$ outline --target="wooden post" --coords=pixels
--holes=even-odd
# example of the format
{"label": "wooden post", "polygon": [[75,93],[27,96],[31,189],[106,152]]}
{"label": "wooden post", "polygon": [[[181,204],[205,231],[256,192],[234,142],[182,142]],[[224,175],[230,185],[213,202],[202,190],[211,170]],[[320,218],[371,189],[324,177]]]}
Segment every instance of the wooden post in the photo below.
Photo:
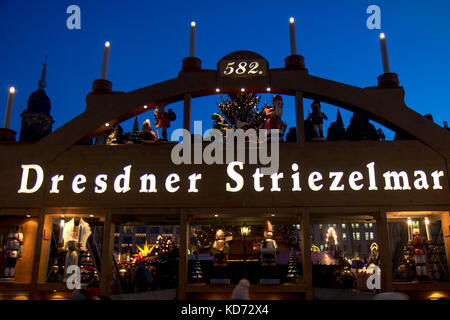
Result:
{"label": "wooden post", "polygon": [[191,132],[191,122],[192,106],[191,108],[192,102],[192,97],[190,93],[186,93],[184,96],[184,100],[183,117],[183,128],[188,131]]}
{"label": "wooden post", "polygon": [[381,288],[383,292],[393,291],[392,262],[388,226],[386,212],[381,209],[376,217],[377,235],[380,258],[381,280]]}
{"label": "wooden post", "polygon": [[297,91],[296,94],[295,99],[296,125],[297,143],[302,147],[306,146],[305,145],[305,138],[304,117],[303,100],[303,96],[302,92]]}
{"label": "wooden post", "polygon": [[179,251],[179,264],[178,281],[177,300],[186,300],[186,291],[188,268],[188,251],[187,253],[188,245],[188,236],[190,221],[190,217],[188,217],[186,213],[181,212],[180,217],[180,235],[179,242],[180,240]]}
{"label": "wooden post", "polygon": [[115,226],[112,222],[112,216],[111,212],[105,213],[105,216],[101,255],[101,264],[100,285],[100,289],[103,296],[110,296],[111,292],[111,286],[113,267],[113,256],[114,234],[114,230]]}
{"label": "wooden post", "polygon": [[310,214],[308,210],[304,210],[301,217],[300,222],[301,226],[302,248],[302,252],[303,280],[305,287],[305,296],[307,300],[311,300],[314,298],[312,272],[311,247],[310,222]]}
{"label": "wooden post", "polygon": [[448,271],[450,274],[450,211],[442,213],[441,218],[441,223],[446,253]]}
{"label": "wooden post", "polygon": [[41,256],[42,245],[44,233],[45,219],[45,215],[40,209],[39,213],[38,224],[36,236],[35,241],[35,248],[34,252],[31,279],[31,285],[29,295],[29,300],[36,299],[37,295],[37,289],[39,277],[39,271]]}

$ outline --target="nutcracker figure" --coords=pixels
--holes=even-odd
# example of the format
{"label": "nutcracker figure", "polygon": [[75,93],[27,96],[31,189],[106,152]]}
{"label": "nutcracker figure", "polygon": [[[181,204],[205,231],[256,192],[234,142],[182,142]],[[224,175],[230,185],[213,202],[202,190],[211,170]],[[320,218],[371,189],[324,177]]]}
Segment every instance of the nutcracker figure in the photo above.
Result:
{"label": "nutcracker figure", "polygon": [[264,238],[261,242],[259,248],[260,260],[263,271],[263,277],[268,278],[273,278],[275,273],[276,265],[276,259],[279,253],[276,241],[272,239],[273,235],[273,227],[270,221],[268,219],[265,225]]}
{"label": "nutcracker figure", "polygon": [[423,278],[427,276],[426,269],[425,255],[424,254],[425,249],[424,238],[420,236],[419,232],[417,230],[414,234],[413,244],[414,250],[414,256],[416,268],[416,273],[419,278]]}
{"label": "nutcracker figure", "polygon": [[322,139],[324,138],[323,133],[323,120],[328,120],[327,116],[323,113],[321,111],[321,106],[319,101],[315,100],[311,105],[312,110],[313,110],[308,116],[307,120],[309,120],[313,123],[314,133],[315,137],[318,137]]}
{"label": "nutcracker figure", "polygon": [[228,244],[225,240],[225,234],[223,230],[219,229],[216,232],[216,238],[212,245],[211,252],[213,256],[213,263],[216,275],[219,277],[225,277],[225,272],[228,265],[228,256],[231,252],[230,248]]}
{"label": "nutcracker figure", "polygon": [[273,98],[273,106],[267,106],[265,110],[265,129],[269,131],[273,129],[277,129],[280,130],[280,140],[284,135],[287,125],[284,121],[280,120],[283,113],[283,101],[281,95],[275,95]]}
{"label": "nutcracker figure", "polygon": [[162,140],[167,140],[167,128],[170,127],[170,122],[175,120],[176,119],[176,115],[171,108],[166,113],[164,110],[164,106],[156,106],[154,113],[155,126],[156,130],[157,137],[160,138],[159,131],[158,129],[161,128],[162,130]]}
{"label": "nutcracker figure", "polygon": [[20,259],[22,255],[23,241],[23,235],[20,231],[20,227],[11,227],[6,244],[4,246],[5,256],[6,260],[5,273],[5,278],[14,278],[15,274],[15,267],[18,259]]}

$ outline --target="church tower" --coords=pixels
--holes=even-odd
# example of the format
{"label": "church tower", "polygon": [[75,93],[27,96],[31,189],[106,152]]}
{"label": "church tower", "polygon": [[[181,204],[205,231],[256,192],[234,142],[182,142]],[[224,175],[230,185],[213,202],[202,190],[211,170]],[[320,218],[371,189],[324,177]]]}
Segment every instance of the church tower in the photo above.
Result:
{"label": "church tower", "polygon": [[38,82],[39,88],[31,94],[28,100],[28,107],[21,115],[22,120],[20,134],[20,141],[34,142],[39,140],[50,133],[51,133],[54,121],[50,114],[51,105],[50,100],[45,91],[46,85],[47,85],[45,80],[46,74],[47,63],[44,62],[40,80]]}

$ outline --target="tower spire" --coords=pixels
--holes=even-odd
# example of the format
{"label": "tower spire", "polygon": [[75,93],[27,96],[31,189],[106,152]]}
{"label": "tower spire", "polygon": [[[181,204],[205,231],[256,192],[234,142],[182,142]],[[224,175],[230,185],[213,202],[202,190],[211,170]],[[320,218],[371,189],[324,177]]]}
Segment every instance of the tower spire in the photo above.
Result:
{"label": "tower spire", "polygon": [[39,89],[45,89],[47,84],[45,79],[46,75],[47,61],[47,56],[45,56],[45,58],[43,66],[40,80],[38,81]]}

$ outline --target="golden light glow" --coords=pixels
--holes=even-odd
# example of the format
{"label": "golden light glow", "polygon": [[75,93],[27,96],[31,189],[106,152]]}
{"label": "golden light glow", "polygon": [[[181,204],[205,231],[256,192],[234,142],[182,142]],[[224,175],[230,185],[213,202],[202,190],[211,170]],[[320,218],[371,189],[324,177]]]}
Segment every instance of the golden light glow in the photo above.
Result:
{"label": "golden light glow", "polygon": [[427,226],[430,222],[427,216],[425,219],[425,224],[427,224]]}
{"label": "golden light glow", "polygon": [[411,218],[408,218],[407,223],[410,227],[412,224]]}
{"label": "golden light glow", "polygon": [[214,217],[218,217],[218,214],[214,214]]}
{"label": "golden light glow", "polygon": [[105,126],[108,127],[109,125],[109,123],[105,123]]}
{"label": "golden light glow", "polygon": [[15,88],[14,87],[10,87],[9,90],[10,93],[13,94],[15,93]]}
{"label": "golden light glow", "polygon": [[136,246],[139,251],[142,255],[142,257],[145,257],[151,254],[156,245],[154,245],[151,247],[150,248],[147,242],[147,241],[146,241],[143,247],[144,248],[142,248],[137,245]]}
{"label": "golden light glow", "polygon": [[290,23],[294,23],[295,21],[296,20],[292,17],[290,17],[289,21]]}
{"label": "golden light glow", "polygon": [[446,295],[441,292],[437,292],[439,291],[435,292],[432,292],[428,297],[428,299],[433,300],[438,300],[440,298],[447,297]]}
{"label": "golden light glow", "polygon": [[244,92],[245,90],[245,88],[241,88],[241,92]]}
{"label": "golden light glow", "polygon": [[110,47],[110,43],[108,40],[105,44],[105,47]]}
{"label": "golden light glow", "polygon": [[249,230],[248,226],[245,226],[245,225],[241,227],[241,231],[242,235],[247,236],[249,234]]}
{"label": "golden light glow", "polygon": [[60,222],[60,227],[64,227],[65,223],[64,219],[63,221],[62,219]]}
{"label": "golden light glow", "polygon": [[383,33],[380,34],[380,39],[383,39],[381,40],[385,39],[385,34]]}
{"label": "golden light glow", "polygon": [[196,27],[196,22],[194,21],[191,22],[191,27]]}
{"label": "golden light glow", "polygon": [[144,105],[144,109],[147,109],[149,107],[146,105]]}
{"label": "golden light glow", "polygon": [[266,89],[269,93],[271,90],[271,88],[269,87]]}
{"label": "golden light glow", "polygon": [[216,88],[216,92],[220,92],[220,89],[218,88]]}

